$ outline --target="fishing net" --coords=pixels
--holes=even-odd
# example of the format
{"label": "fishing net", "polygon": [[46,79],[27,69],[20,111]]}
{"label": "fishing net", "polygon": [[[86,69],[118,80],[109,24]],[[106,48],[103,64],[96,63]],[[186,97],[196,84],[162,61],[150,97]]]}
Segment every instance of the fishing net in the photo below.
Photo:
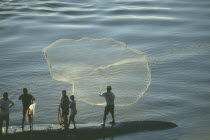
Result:
{"label": "fishing net", "polygon": [[115,101],[115,105],[120,106],[125,106],[130,105],[138,101],[140,97],[144,95],[150,84],[151,80],[151,72],[149,67],[148,60],[147,56],[142,52],[128,48],[125,43],[114,40],[110,38],[98,39],[88,38],[86,37],[78,40],[70,39],[61,39],[56,41],[49,46],[43,50],[45,58],[46,58],[52,78],[58,81],[71,83],[72,87],[72,93],[76,96],[77,100],[81,100],[89,104],[94,105],[105,105],[105,99],[97,95],[100,92],[106,92],[106,88],[108,85],[112,86],[112,92],[116,95]]}

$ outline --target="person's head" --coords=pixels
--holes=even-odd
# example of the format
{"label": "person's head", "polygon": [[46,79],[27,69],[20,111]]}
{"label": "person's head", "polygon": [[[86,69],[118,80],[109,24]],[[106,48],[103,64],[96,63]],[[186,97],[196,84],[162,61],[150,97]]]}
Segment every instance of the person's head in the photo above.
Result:
{"label": "person's head", "polygon": [[71,95],[70,98],[72,100],[76,99],[75,98],[74,95]]}
{"label": "person's head", "polygon": [[65,96],[66,94],[66,90],[62,90],[62,95]]}
{"label": "person's head", "polygon": [[8,98],[8,93],[6,92],[3,93],[3,97],[6,101]]}
{"label": "person's head", "polygon": [[23,93],[25,94],[29,93],[28,92],[27,88],[23,88]]}
{"label": "person's head", "polygon": [[112,89],[112,87],[111,86],[107,86],[107,90],[109,93]]}

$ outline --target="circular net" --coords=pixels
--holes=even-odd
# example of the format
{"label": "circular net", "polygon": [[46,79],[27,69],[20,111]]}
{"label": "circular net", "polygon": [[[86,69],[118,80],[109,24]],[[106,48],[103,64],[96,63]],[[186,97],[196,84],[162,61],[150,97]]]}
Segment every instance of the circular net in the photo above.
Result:
{"label": "circular net", "polygon": [[52,78],[58,81],[67,82],[72,85],[72,93],[76,96],[77,100],[81,100],[89,104],[94,105],[105,105],[105,99],[97,95],[100,92],[106,92],[106,88],[108,85],[112,86],[112,92],[116,95],[115,101],[115,105],[120,106],[125,106],[130,105],[135,103],[144,95],[150,84],[151,80],[151,72],[149,67],[148,60],[147,56],[142,52],[131,49],[127,47],[125,43],[114,40],[110,38],[99,39],[87,38],[88,37],[77,40],[71,39],[61,39],[56,41],[46,48],[43,51],[48,64],[49,68]]}

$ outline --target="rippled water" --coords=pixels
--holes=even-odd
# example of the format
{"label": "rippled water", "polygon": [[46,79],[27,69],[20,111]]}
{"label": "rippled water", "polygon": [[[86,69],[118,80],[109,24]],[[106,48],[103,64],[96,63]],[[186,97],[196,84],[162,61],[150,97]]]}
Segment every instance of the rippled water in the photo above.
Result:
{"label": "rippled water", "polygon": [[[65,38],[79,39],[83,37],[100,38],[112,38],[126,43],[128,47],[145,52],[150,58],[150,65],[152,72],[152,82],[148,91],[136,104],[126,107],[120,107],[116,108],[116,117],[117,121],[150,120],[169,121],[177,124],[178,127],[171,129],[159,131],[148,131],[115,137],[113,139],[185,139],[189,140],[194,139],[209,139],[210,121],[209,101],[210,97],[209,89],[210,65],[209,59],[210,43],[210,15],[210,0],[204,0],[105,0],[93,0],[89,1],[85,0],[67,0],[51,1],[47,0],[43,1],[35,0],[2,0],[0,4],[0,81],[1,92],[8,91],[11,99],[15,102],[15,106],[11,110],[11,125],[19,125],[21,118],[21,103],[17,100],[22,91],[22,87],[27,87],[32,94],[36,97],[37,104],[35,120],[35,124],[57,124],[57,105],[59,101],[61,90],[65,88],[71,95],[71,85],[55,81],[51,78],[42,50],[53,42],[58,39]],[[82,102],[78,102],[78,114],[76,119],[78,123],[82,124],[93,123],[98,123],[102,121],[103,107],[93,106],[88,105]]]}

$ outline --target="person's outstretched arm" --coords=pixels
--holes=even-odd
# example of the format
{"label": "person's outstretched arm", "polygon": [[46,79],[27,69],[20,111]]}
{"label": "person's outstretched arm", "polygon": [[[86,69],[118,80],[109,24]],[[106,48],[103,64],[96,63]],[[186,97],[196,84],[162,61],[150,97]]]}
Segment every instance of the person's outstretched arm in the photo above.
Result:
{"label": "person's outstretched arm", "polygon": [[20,95],[19,98],[20,101],[22,99],[22,95]]}
{"label": "person's outstretched arm", "polygon": [[103,96],[101,92],[99,92],[99,96]]}

